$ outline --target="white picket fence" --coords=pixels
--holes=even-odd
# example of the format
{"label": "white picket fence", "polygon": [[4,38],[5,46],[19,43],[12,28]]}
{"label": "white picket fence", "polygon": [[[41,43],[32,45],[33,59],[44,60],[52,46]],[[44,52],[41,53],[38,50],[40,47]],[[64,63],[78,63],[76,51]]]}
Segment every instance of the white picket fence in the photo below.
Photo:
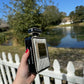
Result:
{"label": "white picket fence", "polygon": [[[47,69],[43,71],[36,75],[35,82],[33,83],[37,84],[64,84],[62,82],[64,81],[62,80],[67,81],[67,84],[84,84],[84,77],[80,77],[75,75],[75,69],[73,63],[70,61],[67,66],[67,74],[63,73],[61,73],[60,69],[60,65],[58,61],[58,60],[55,59],[53,65],[54,71],[51,71]],[[16,71],[20,63],[20,60],[18,54],[15,54],[15,62],[13,62],[11,53],[8,53],[8,57],[6,55],[3,51],[2,53],[2,60],[0,57],[0,84],[12,84],[12,83],[14,80],[16,76]],[[55,82],[51,83],[51,82],[50,78],[53,78],[53,80]],[[40,77],[42,76],[43,77],[43,81],[41,81]],[[6,59],[8,58],[8,60]]]}

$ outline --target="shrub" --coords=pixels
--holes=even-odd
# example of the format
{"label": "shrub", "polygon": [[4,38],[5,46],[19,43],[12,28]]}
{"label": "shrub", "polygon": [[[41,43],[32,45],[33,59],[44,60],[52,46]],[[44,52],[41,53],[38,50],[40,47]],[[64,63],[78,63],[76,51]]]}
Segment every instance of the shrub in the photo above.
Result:
{"label": "shrub", "polygon": [[1,33],[0,36],[0,43],[1,45],[4,41],[5,43],[5,34]]}

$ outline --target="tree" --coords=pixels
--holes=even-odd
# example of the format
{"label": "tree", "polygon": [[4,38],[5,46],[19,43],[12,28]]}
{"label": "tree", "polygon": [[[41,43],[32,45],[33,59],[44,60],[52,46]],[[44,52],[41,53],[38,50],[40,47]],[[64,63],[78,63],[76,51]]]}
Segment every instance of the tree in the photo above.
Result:
{"label": "tree", "polygon": [[84,6],[77,6],[75,11],[77,16],[79,17],[76,19],[81,21],[84,20]]}
{"label": "tree", "polygon": [[69,15],[71,20],[73,20],[74,22],[75,14],[73,10]]}
{"label": "tree", "polygon": [[39,22],[40,18],[39,20],[40,14],[40,6],[38,6],[38,3],[37,5],[36,0],[12,0],[14,1],[11,0],[10,3],[11,3],[13,7],[9,7],[8,5],[8,8],[13,12],[9,14],[8,17],[8,21],[10,25],[15,31],[15,36],[19,43],[24,43],[21,41],[24,41],[24,38],[28,35],[27,30],[28,32],[28,28],[30,28],[34,26],[38,26],[38,25],[40,21]]}
{"label": "tree", "polygon": [[65,17],[66,15],[66,13],[65,12],[61,12],[62,17]]}
{"label": "tree", "polygon": [[52,25],[50,24],[54,25],[59,24],[59,23],[61,20],[61,16],[62,16],[57,7],[55,6],[47,6],[44,12],[43,11],[43,15],[45,18],[45,25]]}
{"label": "tree", "polygon": [[84,20],[84,6],[80,5],[82,6],[77,6],[75,9],[75,11],[72,11],[69,16],[70,16],[73,21],[76,22],[80,22]]}

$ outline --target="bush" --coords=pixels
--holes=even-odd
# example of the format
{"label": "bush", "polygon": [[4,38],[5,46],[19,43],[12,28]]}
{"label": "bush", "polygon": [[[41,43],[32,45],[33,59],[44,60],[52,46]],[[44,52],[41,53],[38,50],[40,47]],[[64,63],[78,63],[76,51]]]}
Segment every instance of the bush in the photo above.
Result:
{"label": "bush", "polygon": [[0,37],[0,43],[1,45],[4,41],[5,43],[5,34],[2,34],[1,32]]}

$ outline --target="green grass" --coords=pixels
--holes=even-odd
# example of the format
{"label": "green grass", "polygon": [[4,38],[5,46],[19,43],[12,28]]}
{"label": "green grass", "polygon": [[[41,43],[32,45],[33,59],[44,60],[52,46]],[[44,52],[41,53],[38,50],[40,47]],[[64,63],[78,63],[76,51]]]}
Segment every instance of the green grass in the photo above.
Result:
{"label": "green grass", "polygon": [[21,58],[25,51],[25,47],[21,46],[14,46],[16,47],[12,46],[0,46],[0,54],[3,52],[7,53],[5,54],[11,53],[14,61],[14,55],[17,53],[19,56]]}
{"label": "green grass", "polygon": [[57,27],[62,27],[73,26],[77,24],[66,24],[64,25],[60,25]]}
{"label": "green grass", "polygon": [[80,22],[82,23],[79,23],[79,26],[84,26],[84,22]]}
{"label": "green grass", "polygon": [[78,24],[66,24],[64,25],[57,25],[47,26],[46,29],[51,29],[60,27],[64,27],[77,25]]}
{"label": "green grass", "polygon": [[[83,64],[84,60],[84,49],[77,49],[63,48],[56,48],[50,47],[48,48],[49,50],[49,54],[51,65],[51,70],[52,68],[53,62],[56,58],[58,60],[61,66],[61,70],[62,72],[66,72],[66,69],[65,69],[69,61],[72,61],[73,63],[77,62],[77,61],[81,61]],[[76,69],[76,75],[81,76],[83,76],[83,70],[82,72],[83,67],[83,65],[81,69],[80,66],[78,67],[75,65],[74,65]],[[80,63],[78,63],[78,64],[79,64]],[[82,73],[79,73],[80,72]],[[76,63],[76,64],[77,64],[77,63]]]}
{"label": "green grass", "polygon": [[46,29],[51,29],[61,27],[74,26],[84,26],[84,22],[82,22],[80,23],[69,24],[61,25],[55,25],[47,26]]}
{"label": "green grass", "polygon": [[10,40],[13,39],[13,30],[7,30],[9,31],[0,32],[0,41],[1,39],[0,44],[6,43]]}
{"label": "green grass", "polygon": [[56,27],[62,27],[73,26],[84,26],[84,22],[80,22],[82,23],[77,23],[71,24],[59,25]]}

